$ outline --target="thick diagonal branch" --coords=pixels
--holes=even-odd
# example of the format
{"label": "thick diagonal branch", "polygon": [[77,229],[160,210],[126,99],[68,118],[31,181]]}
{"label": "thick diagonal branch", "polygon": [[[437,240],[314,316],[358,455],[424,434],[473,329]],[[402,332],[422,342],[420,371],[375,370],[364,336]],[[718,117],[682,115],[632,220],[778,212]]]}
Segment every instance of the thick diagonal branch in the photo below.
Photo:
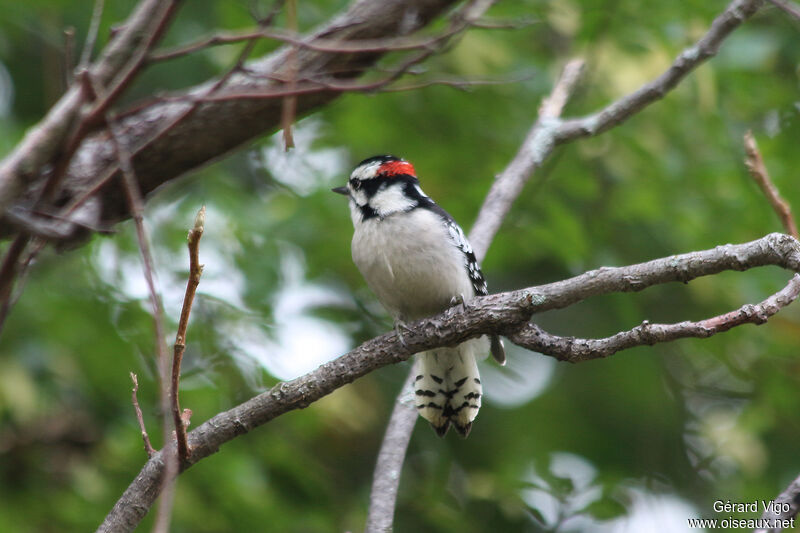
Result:
{"label": "thick diagonal branch", "polygon": [[[405,346],[399,342],[395,333],[388,333],[366,342],[350,352],[293,381],[282,383],[230,410],[217,415],[188,434],[188,445],[193,450],[187,465],[194,464],[217,451],[221,445],[291,410],[303,408],[339,388],[381,367],[408,359],[412,354],[440,346],[459,344],[470,338],[489,333],[512,334],[525,326],[533,313],[565,307],[594,296],[611,293],[638,291],[654,285],[675,281],[683,282],[728,270],[742,271],[761,266],[774,265],[795,272],[800,271],[800,243],[790,236],[775,233],[745,244],[720,246],[713,249],[668,257],[630,266],[594,270],[564,281],[473,299],[465,307],[456,306],[437,316],[413,322],[404,336]],[[98,531],[131,531],[145,515],[158,495],[164,473],[163,451],[147,462],[138,476],[123,494]]]}
{"label": "thick diagonal branch", "polygon": [[[379,51],[329,52],[300,47],[284,47],[265,57],[252,61],[214,92],[214,98],[196,105],[195,98],[207,95],[215,80],[186,90],[167,100],[157,100],[144,105],[120,118],[120,142],[132,152],[134,168],[142,191],[146,194],[162,184],[227,153],[243,144],[278,128],[281,124],[282,98],[236,98],[235,95],[279,93],[285,89],[289,74],[287,58],[292,52],[298,79],[344,81],[357,79],[384,54]],[[428,24],[457,2],[453,0],[356,0],[347,11],[307,37],[306,41],[312,42],[316,39],[347,42],[409,35]],[[117,164],[113,148],[105,136],[100,134],[83,141],[67,171],[59,203],[65,204],[96,186],[97,177],[116,172]],[[128,217],[116,180],[105,180],[103,188],[94,192],[102,201],[101,221],[110,223]],[[319,82],[310,90],[297,95],[296,115],[304,116],[341,95],[342,91]],[[21,195],[30,196],[41,177],[34,174],[25,180],[12,180],[0,172],[0,201],[0,211]],[[25,143],[18,151],[30,158],[37,153],[36,146]],[[25,183],[26,187],[5,187],[4,182]],[[25,166],[36,170],[39,166],[32,164]],[[483,0],[466,4],[480,4]]]}
{"label": "thick diagonal branch", "polygon": [[[43,167],[62,150],[83,105],[87,99],[86,90],[78,83],[72,85],[41,122],[31,129],[12,152],[0,162],[0,215],[26,187],[30,188],[44,171]],[[119,33],[104,51],[100,59],[90,68],[88,75],[101,87],[105,87],[128,69],[137,51],[142,49],[142,43],[151,38],[153,25],[174,7],[172,3],[159,0],[142,0]],[[113,148],[110,142],[106,141],[109,160],[114,161]]]}

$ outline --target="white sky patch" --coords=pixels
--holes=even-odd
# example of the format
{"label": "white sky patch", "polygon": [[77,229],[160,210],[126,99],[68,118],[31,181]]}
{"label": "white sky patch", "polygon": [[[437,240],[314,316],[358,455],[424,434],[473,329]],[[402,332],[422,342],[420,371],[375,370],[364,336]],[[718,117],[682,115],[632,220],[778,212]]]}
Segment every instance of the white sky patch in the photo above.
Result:
{"label": "white sky patch", "polygon": [[346,174],[349,161],[347,150],[340,148],[325,148],[313,147],[314,142],[319,138],[323,124],[319,119],[307,118],[297,123],[293,129],[295,147],[287,152],[284,148],[282,132],[275,133],[270,140],[269,145],[263,148],[261,153],[264,166],[276,180],[290,188],[298,195],[306,196],[321,188],[343,183],[348,179]]}
{"label": "white sky patch", "polygon": [[484,393],[484,399],[494,406],[505,408],[515,408],[529,402],[543,393],[551,382],[557,363],[555,359],[527,351],[506,341],[507,361],[506,366],[502,367],[492,363],[482,364],[480,370]]}
{"label": "white sky patch", "polygon": [[[233,258],[240,247],[225,214],[207,206],[206,224],[200,247],[200,263],[205,265],[198,292],[217,298],[239,308],[244,307],[242,295],[246,289],[246,283]],[[104,239],[99,244],[92,260],[99,277],[105,283],[113,287],[127,299],[141,301],[144,308],[150,313],[151,308],[149,302],[150,295],[145,279],[141,254],[121,250],[112,239]],[[184,245],[174,249],[150,245],[153,256],[155,285],[161,296],[166,314],[172,317],[178,317],[182,306],[189,268],[188,248]],[[145,219],[145,229],[152,242],[154,234],[152,229],[164,226],[178,215],[177,203],[161,205],[147,212]],[[187,233],[193,218],[187,218]]]}
{"label": "white sky patch", "polygon": [[282,380],[294,379],[347,352],[351,346],[351,339],[344,331],[333,323],[313,315],[313,309],[322,306],[351,306],[351,300],[332,288],[305,280],[305,268],[300,251],[286,245],[282,248],[281,259],[282,283],[280,289],[273,295],[273,302],[275,322],[268,329],[250,326],[245,334],[236,336],[241,353],[258,360],[272,375]]}
{"label": "white sky patch", "polygon": [[[319,306],[351,307],[352,300],[333,288],[307,281],[302,251],[284,243],[281,247],[281,286],[271,295],[275,321],[271,324],[253,314],[247,314],[235,320],[221,320],[216,325],[235,345],[234,350],[241,360],[256,361],[276,377],[283,380],[293,379],[347,352],[352,342],[349,336],[334,323],[313,315],[313,310]],[[201,241],[200,262],[205,265],[198,294],[211,296],[242,310],[247,310],[243,297],[249,286],[235,263],[235,256],[242,251],[226,214],[207,206],[205,233]],[[95,249],[92,261],[98,277],[128,300],[139,302],[143,309],[150,313],[149,294],[139,253],[120,250],[115,241],[108,239],[101,241]],[[152,246],[157,290],[162,295],[166,316],[178,318],[183,301],[189,265],[188,251],[184,245],[170,250],[162,246]],[[145,223],[149,235],[153,235],[152,230],[167,224],[178,216],[177,203],[159,206],[147,213]]]}
{"label": "white sky patch", "polygon": [[[564,521],[562,527],[571,525],[574,520],[581,517],[576,514],[602,495],[602,488],[594,483],[596,475],[596,469],[589,461],[582,457],[574,454],[563,452],[556,452],[551,455],[550,471],[553,475],[571,480],[573,487],[573,492],[563,501],[559,500],[554,494],[545,478],[539,475],[533,465],[522,479],[532,484],[532,488],[523,489],[522,498],[530,506],[539,511],[548,527],[557,525],[562,517],[568,517],[575,516]],[[572,531],[568,526],[565,531]]]}
{"label": "white sky patch", "polygon": [[644,532],[683,533],[688,530],[688,519],[701,516],[695,508],[674,494],[665,493],[657,494],[636,486],[620,487],[619,491],[624,491],[624,500],[629,502],[626,514],[615,519],[600,521],[580,511],[602,496],[602,487],[596,483],[597,468],[584,457],[565,452],[556,452],[551,455],[549,470],[552,475],[572,480],[573,490],[567,497],[560,499],[555,496],[546,479],[538,474],[535,467],[531,466],[522,479],[531,484],[532,488],[522,489],[521,496],[525,502],[540,513],[547,527],[558,527],[558,532],[573,533],[590,531],[594,533],[639,533]]}
{"label": "white sky patch", "polygon": [[676,533],[685,533],[688,529],[688,519],[699,517],[703,515],[692,506],[675,495],[669,494],[656,494],[640,489],[631,489],[626,496],[632,500],[627,515],[610,521],[606,523],[599,523],[596,529],[591,529],[600,533],[639,533],[643,532]]}

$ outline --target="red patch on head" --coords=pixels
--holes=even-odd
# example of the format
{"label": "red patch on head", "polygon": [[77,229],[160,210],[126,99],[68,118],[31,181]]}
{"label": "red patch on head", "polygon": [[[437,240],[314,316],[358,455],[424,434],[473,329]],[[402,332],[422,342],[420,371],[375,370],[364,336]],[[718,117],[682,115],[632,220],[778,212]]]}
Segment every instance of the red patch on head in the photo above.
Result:
{"label": "red patch on head", "polygon": [[379,174],[387,176],[406,175],[415,176],[415,169],[411,163],[404,161],[390,161],[381,165],[379,169]]}

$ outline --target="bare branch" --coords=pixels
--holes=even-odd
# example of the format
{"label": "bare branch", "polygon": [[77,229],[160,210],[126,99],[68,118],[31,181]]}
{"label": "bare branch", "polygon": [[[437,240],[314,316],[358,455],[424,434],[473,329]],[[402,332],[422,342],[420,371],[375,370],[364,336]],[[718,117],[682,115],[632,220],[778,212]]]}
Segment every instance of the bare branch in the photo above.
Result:
{"label": "bare branch", "polygon": [[524,328],[509,335],[509,340],[527,349],[573,363],[600,358],[607,357],[619,351],[637,346],[655,344],[689,337],[706,338],[746,323],[763,324],[773,315],[796,299],[800,292],[800,275],[795,275],[783,289],[756,305],[748,304],[734,311],[697,322],[687,321],[675,324],[653,324],[647,321],[629,331],[621,332],[605,339],[583,339],[572,337],[563,337],[550,334],[537,325],[530,323]]}
{"label": "bare branch", "polygon": [[105,0],[95,0],[93,10],[87,35],[78,64],[80,69],[84,69],[88,68],[96,41],[101,20],[104,9]]}
{"label": "bare branch", "polygon": [[[383,53],[397,51],[423,50],[440,47],[443,43],[470,27],[489,29],[514,29],[532,24],[532,21],[488,21],[476,19],[476,12],[464,11],[471,15],[461,17],[446,30],[432,37],[389,37],[351,41],[342,39],[319,37],[306,38],[296,32],[295,26],[288,21],[289,30],[265,27],[255,30],[217,33],[203,38],[195,42],[161,52],[153,53],[149,58],[150,63],[175,59],[214,46],[231,44],[258,39],[273,39],[295,47],[320,52],[345,54],[360,53]],[[473,2],[483,13],[494,1],[481,0]]]}
{"label": "bare branch", "polygon": [[[81,107],[85,101],[83,92],[79,86],[73,85],[40,123],[29,131],[13,152],[0,162],[0,213],[4,212],[7,207],[27,184],[35,179],[42,171],[43,167],[64,149],[64,144],[72,129]],[[101,86],[105,86],[118,76],[129,64],[129,59],[152,34],[150,29],[154,27],[154,21],[162,20],[166,13],[172,12],[174,2],[163,2],[159,0],[143,0],[126,22],[121,32],[112,40],[100,59],[91,69],[92,76]]]}
{"label": "bare branch", "polygon": [[785,528],[794,527],[794,519],[800,512],[800,475],[796,479],[791,482],[787,488],[778,495],[764,511],[761,518],[767,521],[770,526],[766,528],[755,529],[755,533],[779,533]]}
{"label": "bare branch", "polygon": [[[568,128],[574,126],[577,120],[562,122],[559,118],[582,72],[583,60],[575,59],[566,65],[551,94],[542,103],[536,120],[515,157],[495,181],[485,199],[469,237],[472,246],[479,261],[483,260],[495,235],[526,183],[552,152],[557,144],[571,141],[582,136],[577,134],[563,135]],[[598,121],[598,126],[607,129],[621,122],[659,98],[676,85],[690,70],[715,53],[721,41],[747,17],[755,13],[761,3],[757,0],[737,1],[730,4],[722,14],[716,18],[707,34],[693,47],[683,52],[664,75],[630,95],[620,99],[596,115],[581,119],[577,123],[585,125],[590,121]],[[411,415],[397,408],[392,415],[386,434],[393,433],[395,425],[401,425],[410,434],[414,424],[405,422]],[[399,462],[386,470],[399,472],[402,466],[406,443],[393,457]],[[375,504],[382,502],[383,495],[375,492],[375,484],[371,498],[370,519],[371,524]],[[392,516],[384,517],[381,523],[391,526]],[[385,439],[381,451],[394,443]],[[393,501],[392,506],[387,508],[393,512],[395,506]],[[605,131],[597,128],[592,134]],[[693,62],[691,55],[698,51]]]}
{"label": "bare branch", "polygon": [[754,137],[752,131],[748,130],[744,136],[744,142],[746,157],[745,163],[751,176],[765,195],[776,214],[778,215],[787,233],[798,239],[798,230],[796,224],[792,215],[790,205],[781,197],[777,188],[771,180]]}
{"label": "bare branch", "polygon": [[[143,201],[133,167],[130,154],[120,141],[117,124],[109,116],[106,121],[110,135],[114,145],[122,172],[126,195],[135,225],[140,254],[142,258],[144,275],[151,303],[154,326],[161,405],[163,416],[163,432],[164,450],[170,439],[169,417],[165,415],[170,411],[170,396],[168,374],[168,358],[166,350],[162,300],[155,286],[153,260],[143,222]],[[155,532],[164,533],[168,531],[174,492],[174,484],[172,480],[179,469],[179,457],[171,454],[166,458],[166,481],[167,481],[154,528]]]}
{"label": "bare branch", "polygon": [[[275,129],[281,125],[282,99],[287,93],[289,47],[284,47],[264,58],[249,62],[246,68],[230,78],[223,88],[206,101],[197,102],[198,97],[210,97],[209,87],[215,85],[215,79],[186,91],[183,99],[156,100],[140,105],[134,110],[120,115],[120,130],[125,146],[129,146],[142,192],[146,194],[165,182],[233,149],[261,134]],[[386,2],[371,0],[355,0],[348,11],[303,39],[311,43],[320,39],[357,43],[383,39],[390,35],[403,38],[423,27],[453,5],[458,0],[410,0]],[[109,140],[101,134],[85,139],[67,171],[59,199],[61,204],[68,205],[91,191],[102,203],[99,224],[113,223],[128,216],[123,191],[118,190],[115,181],[103,177],[120,173]],[[298,85],[301,79],[341,82],[358,78],[373,66],[384,52],[364,51],[345,53],[324,52],[297,47]],[[326,104],[342,93],[321,84],[298,91],[296,115],[301,115]],[[457,28],[469,26],[493,0],[473,0],[454,12],[450,23]],[[13,199],[30,196],[44,176],[32,173],[24,189],[18,188],[9,191]],[[234,99],[226,95],[269,94],[271,98],[248,99],[241,96]],[[0,223],[0,236],[11,232]],[[425,49],[420,61],[434,52]],[[2,192],[2,176],[0,172],[0,192]]]}
{"label": "bare branch", "polygon": [[139,404],[137,395],[138,391],[138,379],[136,374],[130,371],[130,376],[133,383],[132,394],[132,402],[140,429],[146,453],[149,458],[152,458],[156,451],[151,444],[144,421],[142,411]]}
{"label": "bare branch", "polygon": [[264,29],[220,33],[209,36],[192,43],[169,50],[152,54],[149,58],[149,62],[159,62],[178,58],[207,48],[212,46],[234,44],[255,39],[271,39],[283,42],[297,48],[301,48],[319,52],[343,54],[360,53],[384,53],[394,51],[405,51],[427,49],[435,46],[464,29],[450,30],[434,37],[391,37],[353,41],[325,38],[315,38],[311,40],[293,31],[289,31],[277,28],[262,28]]}
{"label": "bare branch", "polygon": [[477,258],[481,262],[486,254],[490,244],[528,179],[550,154],[555,146],[552,136],[553,123],[561,113],[582,72],[584,63],[582,59],[572,59],[564,68],[550,95],[543,101],[540,107],[538,117],[514,158],[495,181],[485,199],[469,237]]}
{"label": "bare branch", "polygon": [[203,265],[199,263],[199,242],[204,232],[205,214],[205,205],[197,213],[193,227],[189,232],[187,237],[190,261],[190,269],[174,345],[170,393],[170,397],[173,419],[175,427],[179,462],[184,463],[190,454],[186,441],[186,425],[183,419],[183,413],[179,404],[179,386],[181,370],[181,364],[186,345],[186,336],[189,318],[195,295],[203,270]]}
{"label": "bare branch", "polygon": [[415,407],[412,387],[415,375],[412,368],[398,396],[385,433],[375,467],[370,495],[370,502],[365,533],[382,533],[391,531],[402,469],[407,449],[414,426],[419,415]]}
{"label": "bare branch", "polygon": [[767,0],[772,4],[797,20],[800,20],[800,6],[790,0]]}
{"label": "bare branch", "polygon": [[[291,128],[296,116],[297,104],[297,99],[296,95],[288,95],[283,98],[281,113],[281,127],[283,132],[284,148],[287,151],[295,146]],[[296,87],[298,74],[297,47],[292,45],[287,58],[288,72],[287,86],[290,91]],[[297,12],[295,0],[286,0],[287,25],[291,31],[297,32]]]}
{"label": "bare branch", "polygon": [[[566,99],[557,99],[548,104],[555,112],[543,117],[541,108],[539,117],[529,132],[514,159],[494,183],[478,215],[473,233],[470,237],[477,258],[482,258],[514,201],[534,172],[540,167],[556,146],[583,137],[597,135],[621,123],[662,97],[675,87],[686,75],[703,62],[716,54],[722,41],[743,22],[755,13],[761,5],[761,0],[734,0],[712,23],[707,33],[694,45],[684,50],[675,60],[665,73],[632,93],[621,98],[598,112],[583,118],[558,119]],[[571,85],[566,72],[562,76],[567,90],[559,92],[566,98],[570,92]]]}
{"label": "bare branch", "polygon": [[0,333],[2,330],[13,303],[13,296],[14,282],[17,276],[21,257],[29,243],[29,239],[27,235],[18,235],[7,249],[0,268]]}
{"label": "bare branch", "polygon": [[553,140],[558,144],[580,137],[594,136],[626,120],[650,104],[662,98],[693,70],[717,53],[722,42],[745,21],[756,13],[763,4],[762,0],[734,0],[726,8],[712,23],[708,31],[692,46],[682,51],[667,70],[662,75],[628,95],[614,102],[598,112],[585,117],[565,120],[554,133]]}
{"label": "bare branch", "polygon": [[69,85],[72,76],[75,47],[75,27],[68,27],[63,31],[64,37],[64,71],[63,75],[64,87]]}
{"label": "bare branch", "polygon": [[[683,282],[728,270],[742,271],[760,266],[775,265],[796,272],[800,270],[800,242],[787,235],[775,233],[745,244],[720,246],[713,249],[668,257],[630,266],[594,270],[560,282],[472,299],[464,306],[456,306],[436,316],[413,322],[403,336],[406,345],[401,344],[393,331],[366,342],[350,352],[297,379],[280,384],[232,409],[215,416],[188,434],[188,444],[193,451],[188,464],[194,464],[218,450],[221,445],[291,410],[304,408],[322,397],[378,368],[408,359],[412,354],[440,346],[459,344],[470,338],[489,333],[512,335],[521,327],[525,327],[532,314],[552,309],[563,308],[593,296],[610,293],[638,291],[653,285],[676,281]],[[130,531],[141,520],[156,498],[165,475],[163,453],[175,453],[172,444],[147,462],[138,476],[123,494],[98,531]]]}
{"label": "bare branch", "polygon": [[[38,208],[46,207],[59,189],[67,168],[79,146],[94,127],[105,119],[107,109],[121,94],[138,72],[147,53],[163,33],[177,6],[177,0],[162,3],[143,0],[121,34],[109,46],[101,59],[89,71],[85,71],[37,127],[32,128],[15,150],[0,163],[0,214],[4,213],[24,181],[31,181],[38,175],[47,174],[44,184],[35,188],[33,205]],[[10,298],[16,276],[16,265],[20,257],[13,254],[21,252],[31,238],[26,233],[18,233],[13,247],[7,252],[0,281],[0,303],[4,317],[11,306]],[[98,99],[94,84],[104,87],[108,84],[107,90]],[[93,103],[91,110],[79,116],[81,105]]]}

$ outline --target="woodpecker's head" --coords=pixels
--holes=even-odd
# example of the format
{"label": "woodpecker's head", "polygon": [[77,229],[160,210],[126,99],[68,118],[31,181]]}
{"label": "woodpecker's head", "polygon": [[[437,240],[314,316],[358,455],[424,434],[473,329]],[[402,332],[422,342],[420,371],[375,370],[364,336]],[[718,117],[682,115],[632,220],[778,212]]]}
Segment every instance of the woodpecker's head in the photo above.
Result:
{"label": "woodpecker's head", "polygon": [[412,164],[400,158],[390,155],[381,155],[366,159],[357,165],[351,174],[347,186],[334,188],[333,192],[349,195],[351,212],[355,223],[372,218],[382,219],[395,213],[408,211],[420,206],[426,206],[433,202],[421,190]]}

